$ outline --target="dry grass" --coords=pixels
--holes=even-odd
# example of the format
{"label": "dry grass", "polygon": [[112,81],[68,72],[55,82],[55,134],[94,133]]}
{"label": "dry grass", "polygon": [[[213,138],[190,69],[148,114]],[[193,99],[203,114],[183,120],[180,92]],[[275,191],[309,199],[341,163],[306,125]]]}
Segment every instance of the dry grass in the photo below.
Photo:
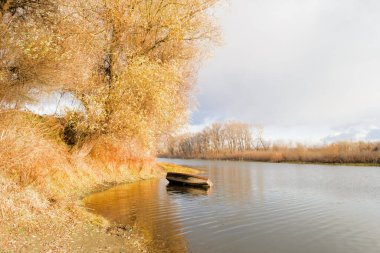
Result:
{"label": "dry grass", "polygon": [[89,213],[79,206],[79,203],[63,200],[53,203],[46,199],[46,197],[29,187],[21,187],[8,179],[0,176],[0,252],[105,252],[107,248],[111,252],[117,252],[121,249],[125,252],[139,252],[140,246],[135,244],[143,240],[137,237],[133,231],[128,236],[134,239],[127,241],[123,238],[119,238],[105,233],[106,229],[110,226],[107,221],[102,218]]}
{"label": "dry grass", "polygon": [[167,163],[162,162],[157,164],[166,172],[176,172],[183,173],[194,174],[198,174],[202,171],[195,169],[178,165]]}
{"label": "dry grass", "polygon": [[105,140],[100,140],[76,150],[70,150],[63,142],[60,137],[61,125],[57,119],[38,116],[30,113],[12,111],[0,112],[0,245],[0,249],[9,252],[21,251],[26,252],[72,252],[74,246],[80,248],[84,230],[91,237],[107,238],[104,232],[96,232],[93,224],[108,225],[102,218],[90,214],[81,207],[80,198],[97,187],[150,177],[161,172],[154,169],[153,160],[145,159],[126,159],[117,149],[118,143]]}
{"label": "dry grass", "polygon": [[177,156],[161,155],[163,157],[188,158],[213,159],[222,160],[242,160],[251,161],[274,162],[278,163],[283,162],[310,163],[343,164],[355,164],[376,165],[380,165],[380,143],[348,142],[341,142],[324,146],[316,147],[310,147],[299,145],[296,147],[278,146],[274,146],[267,150],[253,150],[234,152],[229,151],[213,152],[202,154],[196,154],[189,156],[185,156],[181,155]]}
{"label": "dry grass", "polygon": [[[63,175],[69,175],[72,168],[69,159],[69,154],[67,149],[64,144],[59,142],[58,133],[55,137],[51,135],[56,131],[59,132],[48,124],[52,123],[49,119],[45,119],[41,117],[26,113],[8,112],[1,115],[3,120],[0,123],[0,131],[2,134],[0,141],[0,173],[8,177],[22,187],[33,186],[37,187],[45,193],[54,195],[59,193],[59,190],[52,191],[51,184],[46,184],[46,180],[53,180]],[[60,126],[56,123],[55,127]]]}
{"label": "dry grass", "polygon": [[0,177],[0,198],[1,214],[0,219],[1,223],[0,238],[0,248],[8,252],[16,252],[20,251],[27,252],[46,252],[49,250],[56,252],[65,252],[69,246],[68,242],[73,239],[73,232],[84,228],[83,218],[84,212],[73,203],[61,201],[56,203],[51,203],[46,197],[30,187],[22,187],[4,177]]}

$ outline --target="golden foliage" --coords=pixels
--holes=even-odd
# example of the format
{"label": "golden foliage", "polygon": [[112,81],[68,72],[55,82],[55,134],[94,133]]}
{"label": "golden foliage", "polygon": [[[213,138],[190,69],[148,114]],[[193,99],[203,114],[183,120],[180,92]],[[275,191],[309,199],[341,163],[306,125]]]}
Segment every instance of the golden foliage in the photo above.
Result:
{"label": "golden foliage", "polygon": [[61,91],[72,94],[81,106],[67,112],[67,125],[73,130],[80,145],[102,135],[107,135],[130,141],[134,139],[147,148],[152,148],[158,137],[165,132],[170,132],[186,121],[189,103],[189,99],[199,62],[210,45],[218,41],[218,30],[214,24],[209,11],[218,1],[214,0],[160,0],[148,1],[126,0],[49,0],[44,2],[28,0],[0,1],[0,32],[2,36],[0,43],[0,106],[4,108],[18,108],[40,97],[43,92]]}
{"label": "golden foliage", "polygon": [[58,32],[59,26],[55,21],[58,17],[56,11],[57,6],[48,0],[43,4],[38,1],[17,0],[19,1],[8,1],[4,4],[0,5],[0,34],[1,38],[0,43],[0,106],[7,107],[21,107],[25,102],[29,102],[38,97],[38,92],[46,90],[54,90],[60,82],[60,77],[62,76],[61,67],[65,59],[64,54],[63,39]]}
{"label": "golden foliage", "polygon": [[[75,42],[89,54],[92,61],[88,61],[86,69],[92,71],[90,75],[86,72],[87,79],[69,88],[81,103],[82,110],[70,112],[67,117],[70,124],[74,125],[80,139],[87,138],[91,136],[110,135],[130,140],[132,138],[138,139],[144,146],[151,148],[158,136],[175,129],[186,121],[190,95],[197,66],[203,52],[212,42],[216,42],[218,38],[218,31],[206,11],[216,4],[217,0],[135,1],[125,0],[111,1],[107,0],[95,1],[78,0],[75,6],[70,9],[75,15],[75,23],[88,26],[88,30],[82,32]],[[82,36],[87,39],[85,48],[81,40]]]}

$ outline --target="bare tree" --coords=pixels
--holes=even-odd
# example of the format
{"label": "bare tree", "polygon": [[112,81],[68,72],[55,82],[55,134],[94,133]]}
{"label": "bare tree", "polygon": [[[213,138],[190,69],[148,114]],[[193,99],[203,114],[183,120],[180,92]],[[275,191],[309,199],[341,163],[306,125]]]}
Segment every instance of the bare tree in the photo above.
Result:
{"label": "bare tree", "polygon": [[[206,157],[212,155],[218,155],[224,153],[228,153],[248,151],[253,148],[253,141],[251,127],[249,124],[238,122],[228,122],[224,123],[215,123],[199,132],[194,134],[190,134],[171,137],[172,139],[176,139],[178,141],[170,141],[170,156],[195,157]],[[177,144],[179,148],[176,147]]]}

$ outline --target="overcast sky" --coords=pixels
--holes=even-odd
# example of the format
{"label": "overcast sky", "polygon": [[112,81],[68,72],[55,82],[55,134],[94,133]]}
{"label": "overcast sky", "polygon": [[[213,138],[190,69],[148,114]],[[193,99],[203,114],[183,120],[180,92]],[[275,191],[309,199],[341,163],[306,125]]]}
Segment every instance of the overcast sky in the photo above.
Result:
{"label": "overcast sky", "polygon": [[380,1],[374,0],[230,0],[228,6],[222,7],[218,15],[224,39],[223,45],[214,51],[214,56],[204,64],[199,76],[198,89],[198,109],[192,115],[191,124],[193,128],[218,120],[234,119],[264,126],[266,138],[312,142],[337,140],[380,139]]}

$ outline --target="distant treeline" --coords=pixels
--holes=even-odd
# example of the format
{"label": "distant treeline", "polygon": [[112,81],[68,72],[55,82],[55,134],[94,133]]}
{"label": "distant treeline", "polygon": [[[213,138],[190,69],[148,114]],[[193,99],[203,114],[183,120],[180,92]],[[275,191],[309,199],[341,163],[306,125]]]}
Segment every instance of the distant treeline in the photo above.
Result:
{"label": "distant treeline", "polygon": [[180,135],[168,137],[164,142],[160,150],[159,156],[170,158],[186,158],[232,160],[261,161],[266,162],[288,162],[321,163],[351,163],[374,164],[380,164],[380,142],[340,142],[323,145],[308,146],[303,144],[290,145],[282,144],[275,144],[264,141],[262,128],[256,126],[254,134],[250,125],[238,122],[228,122],[226,123],[215,123],[199,132],[195,133],[188,133]]}

